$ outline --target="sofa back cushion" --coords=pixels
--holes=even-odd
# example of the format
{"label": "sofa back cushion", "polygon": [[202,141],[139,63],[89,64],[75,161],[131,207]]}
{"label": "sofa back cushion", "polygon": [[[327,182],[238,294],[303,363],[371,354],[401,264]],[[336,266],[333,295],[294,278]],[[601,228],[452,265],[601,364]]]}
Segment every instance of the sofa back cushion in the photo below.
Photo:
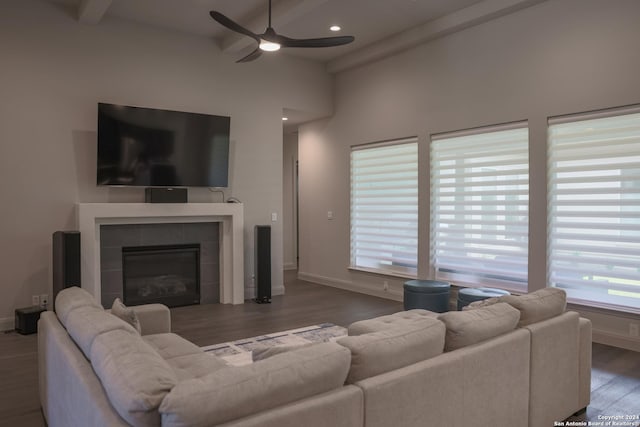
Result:
{"label": "sofa back cushion", "polygon": [[130,325],[117,317],[105,311],[101,308],[97,308],[92,306],[84,306],[76,308],[68,314],[66,327],[69,334],[76,344],[82,351],[87,359],[91,360],[91,347],[96,337],[103,333],[118,329],[131,333],[137,333],[135,329]]}
{"label": "sofa back cushion", "polygon": [[56,297],[55,302],[55,311],[59,319],[63,326],[67,327],[67,320],[70,313],[74,310],[81,307],[90,306],[102,310],[102,307],[97,303],[92,295],[85,290],[78,287],[70,287],[60,291]]}
{"label": "sofa back cushion", "polygon": [[249,365],[223,368],[204,377],[181,382],[165,397],[160,406],[163,426],[209,426],[219,424],[322,393],[341,387],[344,383],[349,367],[350,355],[347,349],[334,343],[323,343],[283,353]]}
{"label": "sofa back cushion", "polygon": [[500,297],[500,301],[507,303],[520,311],[520,318],[518,326],[522,327],[548,319],[559,315],[565,312],[566,308],[566,295],[565,291],[557,288],[546,288],[531,293],[518,296],[510,295]]}
{"label": "sofa back cushion", "polygon": [[518,323],[520,316],[520,312],[506,303],[498,303],[488,306],[472,310],[447,312],[438,316],[438,319],[442,321],[446,326],[445,351],[450,351],[487,340],[496,336],[501,335],[515,329]]}
{"label": "sofa back cushion", "polygon": [[348,328],[348,335],[352,336],[357,335],[361,335],[366,333],[377,332],[386,329],[390,329],[402,325],[406,325],[425,320],[434,319],[439,315],[436,313],[421,309],[413,309],[411,310],[403,311],[392,314],[359,321],[352,323]]}
{"label": "sofa back cushion", "polygon": [[134,426],[159,426],[161,422],[158,407],[166,395],[178,382],[176,375],[168,364],[139,334],[121,329],[117,329],[100,334],[96,337],[91,348],[91,364],[96,374],[99,378],[112,405],[121,417]]}
{"label": "sofa back cushion", "polygon": [[472,302],[462,308],[462,311],[466,311],[479,308],[485,307],[496,304],[496,303],[501,302],[499,297],[493,297],[485,299]]}
{"label": "sofa back cushion", "polygon": [[351,367],[347,379],[349,384],[377,375],[407,366],[430,358],[442,353],[445,339],[445,325],[436,319],[424,318],[418,322],[414,322],[398,325],[392,328],[355,336],[349,336],[338,339],[337,343],[351,350]]}

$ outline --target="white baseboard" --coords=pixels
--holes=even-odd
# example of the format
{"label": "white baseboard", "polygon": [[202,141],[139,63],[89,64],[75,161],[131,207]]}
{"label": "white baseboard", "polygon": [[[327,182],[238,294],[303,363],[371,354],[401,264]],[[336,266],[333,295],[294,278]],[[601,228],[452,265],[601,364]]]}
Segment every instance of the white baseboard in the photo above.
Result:
{"label": "white baseboard", "polygon": [[634,338],[605,331],[593,329],[592,333],[592,337],[593,342],[626,349],[638,352],[640,352],[640,341],[636,338]]}
{"label": "white baseboard", "polygon": [[296,263],[290,262],[292,263],[285,263],[283,264],[283,268],[285,271],[290,270],[296,270],[297,268],[297,267]]}
{"label": "white baseboard", "polygon": [[276,286],[272,287],[272,296],[280,295],[284,295],[285,293],[285,288],[282,284],[282,286]]}
{"label": "white baseboard", "polygon": [[365,284],[339,279],[331,278],[309,273],[299,272],[298,277],[299,279],[323,285],[360,293],[387,299],[398,301],[403,301],[403,293],[393,290],[384,291]]}
{"label": "white baseboard", "polygon": [[5,318],[0,318],[0,331],[5,331],[14,330],[15,328],[15,319],[12,317],[9,317]]}

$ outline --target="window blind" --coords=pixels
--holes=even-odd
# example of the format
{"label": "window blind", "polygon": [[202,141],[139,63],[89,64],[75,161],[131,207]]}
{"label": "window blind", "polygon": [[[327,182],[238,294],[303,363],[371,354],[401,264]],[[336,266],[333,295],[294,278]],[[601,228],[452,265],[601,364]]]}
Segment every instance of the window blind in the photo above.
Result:
{"label": "window blind", "polygon": [[431,146],[431,263],[437,279],[449,280],[466,284],[490,285],[519,290],[526,290],[528,275],[528,194],[529,186],[528,163],[528,130],[524,122],[501,127],[433,136]]}
{"label": "window blind", "polygon": [[592,305],[640,312],[640,110],[636,112],[606,117],[600,112],[595,118],[581,117],[577,120],[553,119],[549,120],[548,195],[549,232],[548,273],[550,285],[565,289],[571,298]]}
{"label": "window blind", "polygon": [[413,138],[379,144],[353,147],[351,154],[351,267],[387,273],[397,273],[413,276],[417,274],[418,177],[418,150],[417,139]]}

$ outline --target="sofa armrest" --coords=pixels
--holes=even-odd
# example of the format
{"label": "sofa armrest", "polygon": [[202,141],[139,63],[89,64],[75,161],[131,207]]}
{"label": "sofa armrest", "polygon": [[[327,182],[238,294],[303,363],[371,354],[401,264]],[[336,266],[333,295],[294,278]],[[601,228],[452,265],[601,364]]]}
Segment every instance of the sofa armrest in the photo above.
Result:
{"label": "sofa armrest", "polygon": [[591,381],[592,353],[592,325],[590,320],[580,317],[579,322],[579,386],[578,396],[580,408],[585,408],[590,404]]}
{"label": "sofa armrest", "polygon": [[162,304],[148,304],[144,305],[134,306],[132,308],[136,314],[139,320],[141,329],[141,335],[148,335],[171,332],[171,316],[169,308]]}

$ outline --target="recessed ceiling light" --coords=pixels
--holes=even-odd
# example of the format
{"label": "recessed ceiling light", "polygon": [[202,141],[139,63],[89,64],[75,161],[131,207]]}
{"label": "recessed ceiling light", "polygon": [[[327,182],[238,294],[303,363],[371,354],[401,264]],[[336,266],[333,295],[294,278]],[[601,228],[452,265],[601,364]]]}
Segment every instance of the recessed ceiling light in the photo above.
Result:
{"label": "recessed ceiling light", "polygon": [[336,25],[334,25],[330,27],[330,30],[334,32],[337,32],[341,30],[341,27]]}
{"label": "recessed ceiling light", "polygon": [[283,122],[284,121],[287,121],[288,119],[288,117],[282,117]]}

